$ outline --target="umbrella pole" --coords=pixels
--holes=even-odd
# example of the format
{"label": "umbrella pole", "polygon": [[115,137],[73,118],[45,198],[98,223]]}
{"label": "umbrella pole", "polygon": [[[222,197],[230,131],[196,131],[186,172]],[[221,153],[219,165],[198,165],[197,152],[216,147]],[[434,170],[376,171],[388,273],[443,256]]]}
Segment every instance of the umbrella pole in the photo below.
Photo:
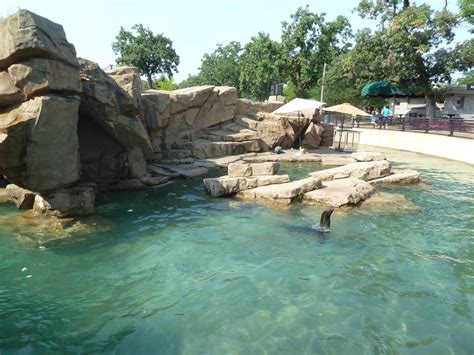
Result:
{"label": "umbrella pole", "polygon": [[298,124],[299,140],[299,150],[301,150],[301,133],[300,118],[300,111],[298,111]]}
{"label": "umbrella pole", "polygon": [[341,145],[342,136],[343,132],[344,122],[345,114],[343,114],[342,120],[340,134],[339,136],[338,151],[342,150],[341,149],[340,147]]}

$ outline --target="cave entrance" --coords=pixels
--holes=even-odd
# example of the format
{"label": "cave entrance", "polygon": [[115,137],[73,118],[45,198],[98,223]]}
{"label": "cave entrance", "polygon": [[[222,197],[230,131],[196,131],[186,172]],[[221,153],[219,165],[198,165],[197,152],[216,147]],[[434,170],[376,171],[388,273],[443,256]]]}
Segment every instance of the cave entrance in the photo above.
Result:
{"label": "cave entrance", "polygon": [[81,181],[114,181],[122,179],[127,175],[127,154],[124,148],[105,131],[91,116],[83,112],[79,112],[78,129],[79,149],[81,168]]}

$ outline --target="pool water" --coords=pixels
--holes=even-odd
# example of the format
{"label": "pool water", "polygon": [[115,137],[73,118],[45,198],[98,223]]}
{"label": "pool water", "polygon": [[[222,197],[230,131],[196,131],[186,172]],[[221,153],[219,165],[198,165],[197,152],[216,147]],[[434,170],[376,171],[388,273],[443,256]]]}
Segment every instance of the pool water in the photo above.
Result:
{"label": "pool water", "polygon": [[[206,195],[200,178],[181,181],[153,191],[108,194],[99,198],[96,215],[65,240],[47,243],[41,249],[36,241],[61,232],[46,229],[22,228],[13,223],[19,214],[11,205],[0,205],[0,297],[0,354],[20,353],[89,352],[184,354],[298,354],[302,353],[333,354],[383,353],[436,354],[474,354],[474,217],[473,167],[460,163],[409,153],[384,150],[398,168],[416,168],[422,173],[424,182],[418,186],[385,188],[381,191],[393,197],[388,202],[334,211],[331,233],[314,234],[310,227],[318,223],[323,207],[298,205],[287,207],[272,207],[233,199],[213,198]],[[285,167],[293,176],[306,175],[307,166]]]}

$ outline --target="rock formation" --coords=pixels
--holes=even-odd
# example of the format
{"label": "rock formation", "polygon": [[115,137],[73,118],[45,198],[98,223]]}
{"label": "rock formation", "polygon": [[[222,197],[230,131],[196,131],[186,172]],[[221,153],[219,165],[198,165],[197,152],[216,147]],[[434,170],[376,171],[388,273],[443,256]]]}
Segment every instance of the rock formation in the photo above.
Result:
{"label": "rock formation", "polygon": [[[231,87],[203,86],[172,91],[150,90],[142,93],[140,75],[134,67],[122,67],[104,71],[96,63],[77,57],[74,46],[68,42],[62,26],[26,10],[21,10],[10,17],[0,20],[0,177],[35,194],[35,214],[64,216],[91,213],[96,190],[103,191],[144,188],[165,182],[169,177],[161,174],[165,165],[180,163],[193,164],[195,160],[264,151],[279,145],[289,148],[298,140],[303,138],[305,128],[309,125],[309,119],[286,116],[278,117],[270,114],[283,103],[260,103],[238,98],[237,90]],[[196,166],[193,171],[178,175],[191,176],[208,172],[206,167]],[[327,129],[321,126],[317,131],[323,142]]]}

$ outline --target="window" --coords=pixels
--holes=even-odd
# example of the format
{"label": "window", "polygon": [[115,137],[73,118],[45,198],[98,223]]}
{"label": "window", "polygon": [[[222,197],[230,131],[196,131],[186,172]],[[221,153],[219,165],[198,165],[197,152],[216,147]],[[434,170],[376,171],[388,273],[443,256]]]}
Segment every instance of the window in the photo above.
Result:
{"label": "window", "polygon": [[456,97],[455,100],[455,105],[457,109],[463,109],[464,107],[464,96],[459,96],[461,97]]}

